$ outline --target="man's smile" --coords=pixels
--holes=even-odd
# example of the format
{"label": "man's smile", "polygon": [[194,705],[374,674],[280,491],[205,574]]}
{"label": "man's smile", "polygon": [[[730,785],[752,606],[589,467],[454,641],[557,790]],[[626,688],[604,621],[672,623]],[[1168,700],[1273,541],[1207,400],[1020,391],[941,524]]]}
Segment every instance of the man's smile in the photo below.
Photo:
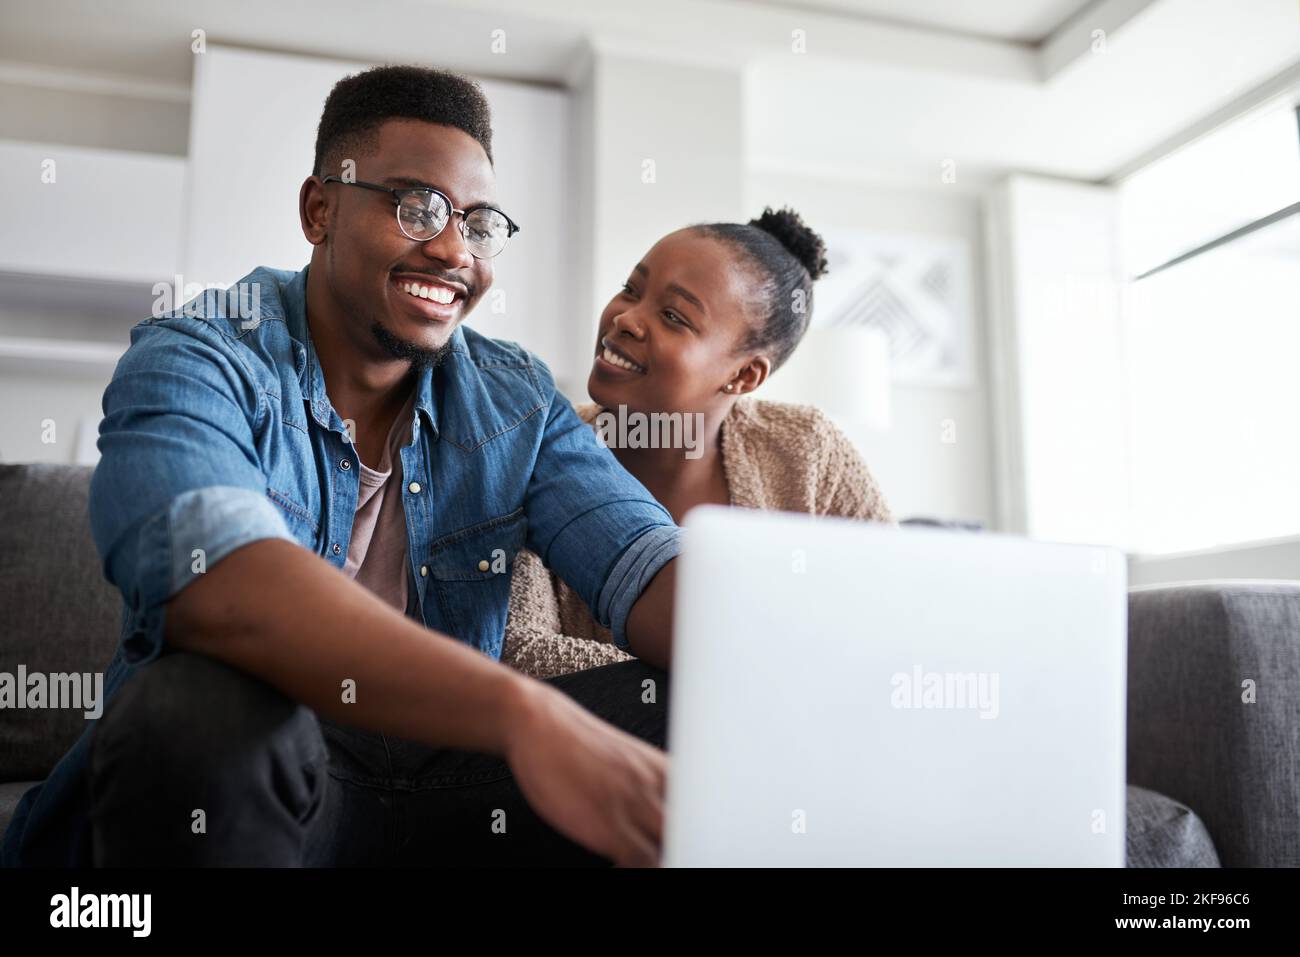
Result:
{"label": "man's smile", "polygon": [[426,274],[394,273],[390,279],[389,285],[395,297],[402,305],[405,311],[426,320],[445,322],[457,318],[462,312],[467,293],[466,287],[457,283],[451,283]]}

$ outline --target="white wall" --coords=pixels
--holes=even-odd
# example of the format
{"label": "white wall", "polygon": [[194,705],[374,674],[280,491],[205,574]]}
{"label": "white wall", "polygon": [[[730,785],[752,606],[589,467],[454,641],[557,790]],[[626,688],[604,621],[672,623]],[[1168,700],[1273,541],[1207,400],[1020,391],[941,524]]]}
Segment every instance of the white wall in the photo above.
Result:
{"label": "white wall", "polygon": [[[891,185],[821,179],[764,171],[749,174],[746,184],[746,220],[766,206],[793,206],[815,230],[839,228],[956,238],[968,243],[973,261],[972,314],[975,320],[974,351],[975,383],[972,388],[926,388],[895,385],[892,390],[892,427],[887,431],[870,431],[844,426],[862,452],[897,518],[921,516],[980,523],[990,528],[996,527],[992,488],[992,463],[985,348],[985,316],[983,286],[983,243],[980,206],[977,197],[938,186],[931,190],[902,189]],[[956,442],[944,442],[945,420],[953,420]]]}
{"label": "white wall", "polygon": [[[149,313],[149,285],[109,290],[101,284],[87,284],[63,295],[51,294],[51,279],[0,277],[0,410],[0,462],[41,461],[67,464],[93,460],[78,455],[78,438],[86,428],[95,436],[101,413],[101,400],[118,355],[127,347],[130,327]],[[15,342],[39,347],[14,351]],[[84,453],[97,458],[97,451],[90,447]],[[55,424],[52,433],[46,426],[51,421]]]}
{"label": "white wall", "polygon": [[168,275],[175,267],[181,216],[181,186],[185,165],[181,158],[122,151],[0,140],[0,271],[146,283]]}
{"label": "white wall", "polygon": [[1125,405],[1124,340],[1120,305],[1122,279],[1118,242],[1118,198],[1112,188],[1017,174],[991,195],[988,261],[997,279],[990,300],[990,345],[998,357],[994,395],[997,422],[999,509],[1007,530],[1042,539],[1128,547],[1130,533],[1129,452]]}
{"label": "white wall", "polygon": [[0,356],[0,461],[36,461],[70,463],[96,455],[93,446],[78,456],[78,438],[84,434],[93,440],[101,410],[100,400],[118,355],[127,347],[129,327],[150,314],[153,282],[170,279],[175,270],[184,161],[180,157],[57,143],[0,142]]}
{"label": "white wall", "polygon": [[54,89],[25,83],[0,82],[0,130],[7,139],[178,156],[184,156],[188,132],[189,108],[187,100],[156,99],[88,89]]}
{"label": "white wall", "polygon": [[1128,555],[1129,582],[1133,585],[1144,585],[1220,579],[1300,579],[1300,537],[1292,536],[1186,553],[1156,556]]}
{"label": "white wall", "polygon": [[[52,375],[46,372],[24,372],[7,369],[0,376],[0,408],[7,410],[0,423],[0,462],[42,462],[68,464],[76,463],[78,442],[88,429],[92,443],[101,417],[101,399],[111,377],[112,368],[103,366],[82,372]],[[48,421],[53,423],[53,430],[47,427]]]}

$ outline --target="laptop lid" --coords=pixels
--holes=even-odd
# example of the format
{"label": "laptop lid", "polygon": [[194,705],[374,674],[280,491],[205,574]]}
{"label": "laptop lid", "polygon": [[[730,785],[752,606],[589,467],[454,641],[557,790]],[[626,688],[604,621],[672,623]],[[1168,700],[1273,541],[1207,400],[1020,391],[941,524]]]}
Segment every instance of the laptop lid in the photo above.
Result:
{"label": "laptop lid", "polygon": [[668,744],[670,759],[664,863],[673,866],[962,866],[1123,865],[1125,704],[1126,564],[1114,548],[1034,542],[1018,537],[709,506],[693,510],[686,519],[678,576]]}

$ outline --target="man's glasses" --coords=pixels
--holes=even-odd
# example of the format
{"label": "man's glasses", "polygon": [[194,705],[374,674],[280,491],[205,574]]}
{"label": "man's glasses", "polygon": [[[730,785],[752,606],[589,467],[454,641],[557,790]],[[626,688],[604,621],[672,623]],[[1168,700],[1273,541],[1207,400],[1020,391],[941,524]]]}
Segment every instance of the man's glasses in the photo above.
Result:
{"label": "man's glasses", "polygon": [[403,234],[416,242],[425,242],[439,235],[456,212],[461,215],[460,231],[471,254],[477,259],[490,259],[500,253],[510,237],[521,229],[504,212],[486,205],[467,210],[456,209],[447,195],[428,187],[413,187],[393,188],[368,182],[348,180],[332,175],[323,178],[323,182],[336,182],[388,193],[392,196],[396,209],[398,224]]}

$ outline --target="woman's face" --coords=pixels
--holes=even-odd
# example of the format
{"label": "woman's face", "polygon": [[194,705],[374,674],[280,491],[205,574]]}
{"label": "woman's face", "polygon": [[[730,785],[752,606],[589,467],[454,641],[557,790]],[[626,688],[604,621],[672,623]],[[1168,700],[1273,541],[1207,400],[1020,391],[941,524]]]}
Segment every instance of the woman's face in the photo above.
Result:
{"label": "woman's face", "polygon": [[732,246],[688,228],[669,234],[655,244],[631,272],[625,285],[610,301],[601,314],[588,392],[594,401],[608,410],[623,405],[631,412],[708,412],[726,405],[730,397],[720,390],[741,375],[747,391],[765,378],[768,361],[761,356],[743,356],[736,350],[749,331],[754,307],[750,292],[756,282],[751,269],[740,263]]}

